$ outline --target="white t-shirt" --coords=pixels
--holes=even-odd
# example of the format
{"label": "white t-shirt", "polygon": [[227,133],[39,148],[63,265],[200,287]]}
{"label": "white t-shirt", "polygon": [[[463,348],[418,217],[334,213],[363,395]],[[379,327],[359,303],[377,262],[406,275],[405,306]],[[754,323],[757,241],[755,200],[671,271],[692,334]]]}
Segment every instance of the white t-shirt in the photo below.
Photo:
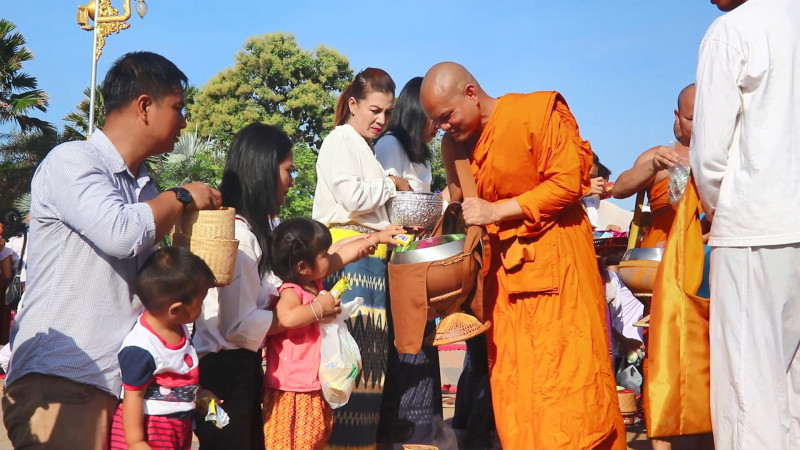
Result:
{"label": "white t-shirt", "polygon": [[800,243],[800,232],[795,215],[800,211],[800,95],[800,3],[796,0],[749,0],[721,17],[710,26],[700,46],[696,79],[697,87],[690,157],[692,170],[704,209],[709,216],[713,216],[709,246],[761,246]]}
{"label": "white t-shirt", "polygon": [[644,305],[640,302],[624,284],[618,274],[606,268],[609,281],[606,282],[606,299],[608,304],[612,327],[626,337],[643,341],[642,328],[632,325],[643,318]]}
{"label": "white t-shirt", "polygon": [[145,390],[144,399],[144,414],[149,415],[171,415],[177,413],[191,414],[194,409],[196,394],[199,384],[199,361],[188,334],[188,329],[184,326],[183,340],[178,344],[170,345],[152,330],[141,315],[133,328],[124,339],[118,355],[123,387],[129,390]]}
{"label": "white t-shirt", "polygon": [[375,144],[375,150],[377,158],[385,170],[407,180],[412,188],[415,192],[431,192],[432,172],[430,162],[426,161],[424,164],[412,163],[408,157],[400,141],[393,134],[386,134],[379,139]]}
{"label": "white t-shirt", "polygon": [[13,251],[12,260],[13,269],[16,270],[18,266],[18,262],[21,256],[23,259],[23,264],[22,269],[20,273],[20,281],[25,283],[27,272],[27,260],[26,256],[27,252],[27,245],[25,245],[25,254],[21,254],[23,248],[24,238],[21,236],[16,236],[11,238],[10,238],[6,244],[6,247],[10,247]]}

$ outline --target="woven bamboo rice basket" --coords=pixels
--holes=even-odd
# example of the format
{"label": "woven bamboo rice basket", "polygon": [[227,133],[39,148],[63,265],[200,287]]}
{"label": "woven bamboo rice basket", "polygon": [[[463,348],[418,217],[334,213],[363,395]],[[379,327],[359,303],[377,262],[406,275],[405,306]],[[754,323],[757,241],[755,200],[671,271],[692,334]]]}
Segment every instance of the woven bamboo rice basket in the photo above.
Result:
{"label": "woven bamboo rice basket", "polygon": [[194,211],[185,213],[177,224],[173,237],[173,245],[185,247],[205,261],[214,275],[218,286],[224,286],[230,284],[233,279],[239,240],[234,239],[235,235],[234,230],[235,212],[233,208],[224,207],[218,210],[212,210]]}
{"label": "woven bamboo rice basket", "polygon": [[210,210],[192,211],[184,213],[180,221],[176,224],[175,235],[180,235],[183,239],[189,237],[196,240],[203,239],[234,239],[235,208],[223,207],[217,210]]}
{"label": "woven bamboo rice basket", "polygon": [[186,247],[193,253],[203,259],[209,267],[214,275],[218,286],[224,286],[230,284],[233,279],[238,248],[239,241],[226,239],[191,239]]}
{"label": "woven bamboo rice basket", "polygon": [[623,420],[626,425],[632,425],[635,421],[635,416],[638,411],[638,407],[634,391],[626,389],[617,391],[620,408],[623,418]]}
{"label": "woven bamboo rice basket", "polygon": [[437,327],[433,344],[435,346],[445,345],[460,342],[483,333],[491,327],[491,323],[489,320],[482,324],[475,316],[460,312],[456,312],[443,317]]}

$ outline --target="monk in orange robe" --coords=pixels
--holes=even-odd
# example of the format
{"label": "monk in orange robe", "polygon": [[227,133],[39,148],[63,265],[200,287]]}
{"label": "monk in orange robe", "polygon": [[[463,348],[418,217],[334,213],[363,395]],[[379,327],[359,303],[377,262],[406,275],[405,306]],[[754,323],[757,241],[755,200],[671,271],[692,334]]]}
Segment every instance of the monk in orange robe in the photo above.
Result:
{"label": "monk in orange robe", "polygon": [[[443,159],[449,175],[454,173],[454,158],[469,157],[479,197],[465,199],[462,205],[465,222],[485,227],[484,256],[484,306],[493,325],[488,332],[491,388],[498,432],[503,448],[533,450],[626,449],[626,438],[608,352],[604,297],[593,246],[592,229],[579,200],[588,187],[592,153],[590,145],[579,136],[578,127],[563,97],[555,92],[509,94],[495,99],[487,95],[469,72],[459,64],[439,63],[425,75],[421,91],[421,100],[427,115],[446,132],[442,144]],[[448,176],[450,193],[461,188]]]}
{"label": "monk in orange robe", "polygon": [[653,247],[666,241],[676,214],[677,204],[670,204],[668,195],[669,177],[669,169],[679,163],[688,167],[688,156],[694,110],[695,85],[691,84],[681,91],[678,98],[678,108],[674,110],[675,119],[673,130],[677,141],[671,146],[656,146],[642,153],[637,159],[632,168],[620,174],[612,189],[612,196],[620,199],[627,198],[642,190],[646,190],[651,213],[651,226],[639,245],[641,247]]}

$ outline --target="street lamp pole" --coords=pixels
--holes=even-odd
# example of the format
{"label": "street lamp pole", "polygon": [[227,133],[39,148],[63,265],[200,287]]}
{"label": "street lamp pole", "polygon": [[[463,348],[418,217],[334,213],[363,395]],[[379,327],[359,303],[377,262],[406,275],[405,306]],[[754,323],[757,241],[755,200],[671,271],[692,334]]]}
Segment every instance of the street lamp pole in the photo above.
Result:
{"label": "street lamp pole", "polygon": [[[87,139],[94,129],[96,94],[96,82],[97,62],[102,53],[106,37],[113,33],[117,33],[131,26],[127,22],[131,15],[131,0],[124,0],[123,7],[123,14],[119,14],[118,10],[112,7],[109,0],[90,0],[88,4],[78,6],[77,23],[83,30],[93,30],[92,72],[91,77],[89,115]],[[137,0],[136,10],[140,18],[144,18],[148,8],[145,0]],[[94,25],[90,24],[90,19],[94,19]]]}
{"label": "street lamp pole", "polygon": [[[90,91],[89,120],[88,126],[87,139],[90,137],[94,130],[95,116],[96,93],[97,63],[99,56],[96,56],[98,51],[98,39],[99,35],[98,33],[99,27],[94,25],[93,30],[92,64]],[[100,0],[94,0],[94,10],[99,12],[99,6]]]}

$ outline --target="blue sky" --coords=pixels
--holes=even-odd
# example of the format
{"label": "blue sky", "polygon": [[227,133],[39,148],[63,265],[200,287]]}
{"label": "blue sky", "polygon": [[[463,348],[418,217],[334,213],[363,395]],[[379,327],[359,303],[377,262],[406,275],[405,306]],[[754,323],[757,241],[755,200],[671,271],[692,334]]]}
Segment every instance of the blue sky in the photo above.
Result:
{"label": "blue sky", "polygon": [[[613,173],[612,178],[630,167],[640,152],[672,139],[673,110],[679,90],[694,80],[698,46],[707,27],[721,13],[707,0],[674,0],[657,2],[625,0],[585,0],[345,1],[149,0],[149,12],[143,21],[134,12],[130,28],[108,38],[98,66],[98,83],[114,59],[131,50],[151,50],[170,58],[187,74],[191,83],[201,87],[222,69],[230,66],[247,37],[280,31],[293,33],[302,47],[310,50],[323,43],[348,57],[354,70],[371,66],[386,69],[400,87],[413,76],[423,75],[431,65],[444,60],[458,61],[471,71],[490,95],[552,89],[563,93],[580,125],[582,135]],[[90,85],[92,35],[76,25],[77,0],[0,0],[0,16],[15,23],[37,58],[23,66],[52,97],[48,113],[39,116],[62,127],[62,119],[82,100],[82,90]],[[112,0],[112,5],[121,10],[123,0]],[[631,208],[632,200],[617,202]]]}

